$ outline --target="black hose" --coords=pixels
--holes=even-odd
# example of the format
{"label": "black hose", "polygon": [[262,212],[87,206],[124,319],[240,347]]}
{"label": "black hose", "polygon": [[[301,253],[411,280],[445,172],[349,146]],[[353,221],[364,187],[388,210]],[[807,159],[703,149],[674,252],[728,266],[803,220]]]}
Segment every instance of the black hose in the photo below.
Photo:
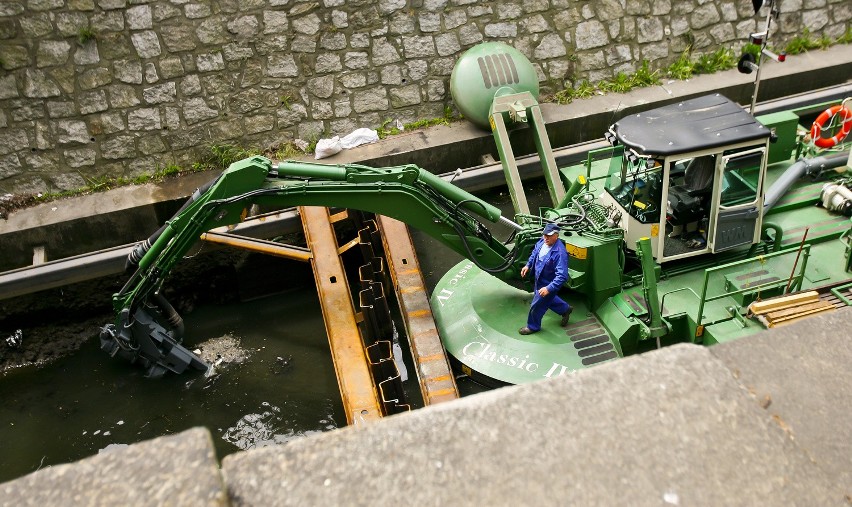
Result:
{"label": "black hose", "polygon": [[477,267],[486,272],[491,273],[500,273],[505,271],[514,263],[517,258],[518,252],[517,246],[510,251],[508,257],[504,258],[503,262],[497,266],[493,267],[488,267],[482,264],[476,257],[472,251],[470,246],[467,240],[467,236],[458,224],[454,222],[452,225],[456,231],[463,244],[468,255],[467,256]]}
{"label": "black hose", "polygon": [[460,210],[460,206],[465,203],[470,202],[479,205],[485,211],[485,206],[481,202],[471,199],[465,199],[455,204],[454,212],[457,218],[463,215],[468,217],[477,224],[477,232],[487,237],[481,239],[486,239],[489,245],[493,243],[493,237],[489,229],[485,227],[477,220],[464,213]]}
{"label": "black hose", "polygon": [[182,342],[185,330],[184,323],[182,318],[173,307],[159,291],[153,294],[153,301],[163,318],[165,318],[169,328],[173,330],[173,334],[172,338],[178,343]]}
{"label": "black hose", "polygon": [[[128,256],[125,265],[125,271],[129,271],[136,268],[141,260],[151,247],[166,229],[167,223],[159,228],[147,239],[137,244]],[[194,191],[192,195],[187,199],[181,207],[171,218],[170,221],[181,214],[189,206],[198,199],[212,187],[219,179],[221,175],[216,178],[203,185]]]}

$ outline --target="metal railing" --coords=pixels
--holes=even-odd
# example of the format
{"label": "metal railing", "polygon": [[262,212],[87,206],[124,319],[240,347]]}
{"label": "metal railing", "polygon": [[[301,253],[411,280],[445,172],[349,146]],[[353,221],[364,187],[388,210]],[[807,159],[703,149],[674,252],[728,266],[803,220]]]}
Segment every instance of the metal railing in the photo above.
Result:
{"label": "metal railing", "polygon": [[[751,264],[763,263],[772,258],[796,254],[799,250],[786,250],[730,263],[711,268],[705,270],[696,323],[698,325],[702,325],[705,303],[748,292],[752,292],[786,285],[789,279],[781,279],[732,291],[726,291],[718,295],[707,297],[707,293],[710,277],[717,272],[728,270],[734,267]],[[802,249],[802,262],[794,265],[794,270],[790,278],[794,281],[790,286],[790,291],[800,290],[804,276],[810,252],[811,244],[805,244]],[[796,275],[795,269],[799,269]]]}

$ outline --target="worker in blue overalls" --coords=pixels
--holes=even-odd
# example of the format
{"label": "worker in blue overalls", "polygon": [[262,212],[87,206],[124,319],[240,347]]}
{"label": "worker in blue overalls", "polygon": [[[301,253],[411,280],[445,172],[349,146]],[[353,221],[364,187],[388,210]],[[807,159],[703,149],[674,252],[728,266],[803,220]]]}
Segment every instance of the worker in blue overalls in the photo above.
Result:
{"label": "worker in blue overalls", "polygon": [[541,329],[541,320],[549,308],[562,317],[561,322],[562,327],[567,325],[573,308],[566,302],[558,297],[557,293],[568,278],[568,256],[564,242],[559,239],[559,228],[556,224],[548,223],[543,230],[543,236],[536,244],[526,264],[520,271],[522,279],[532,268],[534,275],[534,292],[526,326],[519,329],[520,334],[527,335],[537,332]]}

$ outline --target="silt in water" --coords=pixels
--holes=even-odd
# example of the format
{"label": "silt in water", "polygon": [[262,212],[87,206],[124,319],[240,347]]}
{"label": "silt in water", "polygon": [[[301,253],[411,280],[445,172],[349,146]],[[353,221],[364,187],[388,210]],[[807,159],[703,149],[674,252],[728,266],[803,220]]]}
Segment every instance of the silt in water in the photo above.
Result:
{"label": "silt in water", "polygon": [[0,483],[48,466],[78,460],[107,449],[182,431],[199,425],[210,429],[219,459],[232,452],[285,442],[309,434],[329,430],[346,424],[317,295],[313,288],[305,288],[246,303],[200,307],[185,317],[187,329],[186,345],[192,349],[211,339],[228,337],[246,357],[240,362],[220,361],[213,376],[191,373],[146,380],[141,369],[100,352],[93,328],[93,338],[77,353],[45,366],[15,369],[0,379],[0,444]]}

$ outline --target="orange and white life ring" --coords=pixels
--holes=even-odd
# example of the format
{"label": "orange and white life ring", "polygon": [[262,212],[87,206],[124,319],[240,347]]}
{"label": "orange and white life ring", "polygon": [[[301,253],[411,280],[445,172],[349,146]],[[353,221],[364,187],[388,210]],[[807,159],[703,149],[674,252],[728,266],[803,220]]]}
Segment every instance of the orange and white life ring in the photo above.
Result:
{"label": "orange and white life ring", "polygon": [[[816,146],[822,148],[830,148],[840,143],[852,130],[852,110],[843,105],[836,105],[824,111],[820,114],[812,125],[810,134],[813,141]],[[833,118],[839,112],[843,117],[840,130],[832,137],[828,138],[821,138],[822,129],[829,125]]]}

